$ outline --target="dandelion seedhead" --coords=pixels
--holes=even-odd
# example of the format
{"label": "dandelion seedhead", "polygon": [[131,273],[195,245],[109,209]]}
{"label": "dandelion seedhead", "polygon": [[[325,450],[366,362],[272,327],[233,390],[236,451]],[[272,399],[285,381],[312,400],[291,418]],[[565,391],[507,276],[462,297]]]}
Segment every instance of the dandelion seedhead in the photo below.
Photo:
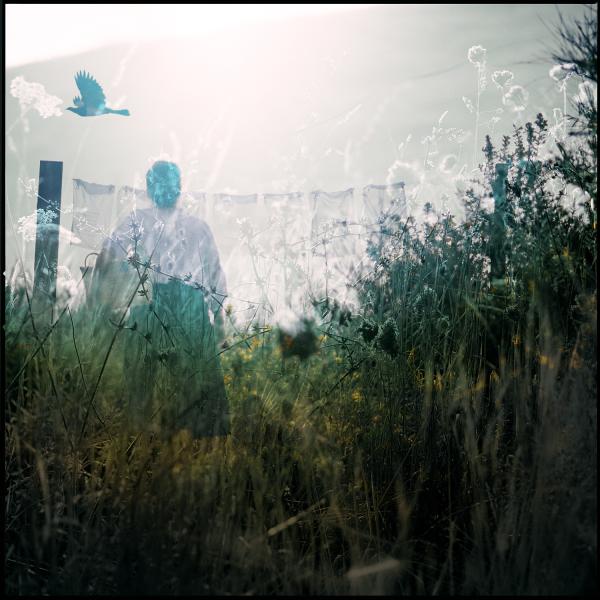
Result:
{"label": "dandelion seedhead", "polygon": [[417,162],[410,162],[398,159],[388,168],[388,173],[386,179],[386,184],[390,185],[397,181],[402,181],[409,186],[418,184],[422,182],[424,177],[422,170]]}
{"label": "dandelion seedhead", "polygon": [[519,85],[515,85],[510,87],[508,91],[504,95],[502,99],[503,104],[511,108],[515,112],[519,112],[525,109],[529,98],[529,94],[526,89]]}
{"label": "dandelion seedhead", "polygon": [[578,85],[578,93],[572,98],[575,103],[595,107],[597,106],[597,83],[586,80]]}
{"label": "dandelion seedhead", "polygon": [[513,81],[514,75],[511,71],[507,70],[501,70],[495,71],[492,75],[492,79],[498,88],[502,90],[507,86]]}
{"label": "dandelion seedhead", "polygon": [[550,69],[549,74],[550,77],[557,82],[562,82],[577,74],[577,66],[573,63],[566,63],[562,64],[555,65]]}
{"label": "dandelion seedhead", "polygon": [[468,53],[468,59],[474,66],[481,67],[485,65],[487,50],[480,45],[476,45],[469,48]]}

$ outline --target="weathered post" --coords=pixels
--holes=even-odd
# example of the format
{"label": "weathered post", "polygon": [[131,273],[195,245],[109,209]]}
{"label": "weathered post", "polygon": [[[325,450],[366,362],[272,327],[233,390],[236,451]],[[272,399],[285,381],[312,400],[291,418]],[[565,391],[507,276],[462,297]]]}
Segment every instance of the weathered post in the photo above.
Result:
{"label": "weathered post", "polygon": [[36,240],[35,245],[34,272],[34,286],[33,295],[37,305],[53,306],[56,299],[56,281],[58,258],[63,162],[59,161],[42,161],[40,163],[37,202]]}
{"label": "weathered post", "polygon": [[[486,313],[487,327],[484,339],[485,373],[485,409],[481,415],[485,424],[494,409],[494,394],[493,377],[498,375],[502,353],[502,346],[504,341],[506,296],[505,280],[506,272],[506,218],[507,210],[506,183],[510,164],[498,162],[495,166],[495,176],[491,183],[494,200],[494,212],[491,216],[490,247],[489,246],[491,294],[489,298],[493,309]],[[510,410],[505,404],[505,410]]]}
{"label": "weathered post", "polygon": [[495,165],[495,179],[491,182],[494,201],[493,230],[492,228],[490,257],[491,279],[493,281],[504,278],[505,274],[505,243],[507,202],[506,197],[506,182],[508,174],[509,163],[499,163]]}

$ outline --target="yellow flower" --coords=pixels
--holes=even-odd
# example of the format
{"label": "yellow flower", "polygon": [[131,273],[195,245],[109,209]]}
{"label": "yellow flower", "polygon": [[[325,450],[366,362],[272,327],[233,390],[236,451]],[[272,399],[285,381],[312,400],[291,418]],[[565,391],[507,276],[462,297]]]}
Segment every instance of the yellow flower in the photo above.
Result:
{"label": "yellow flower", "polygon": [[484,390],[485,388],[485,379],[484,377],[480,377],[477,382],[475,386],[473,391],[475,392],[479,392]]}
{"label": "yellow flower", "polygon": [[363,398],[361,390],[358,388],[352,392],[352,400],[355,402],[360,402]]}
{"label": "yellow flower", "polygon": [[229,385],[232,381],[232,376],[229,374],[225,374],[224,377],[224,381],[225,385]]}
{"label": "yellow flower", "polygon": [[552,358],[546,355],[540,355],[539,358],[540,365],[545,366],[547,366],[552,369],[556,366],[554,360],[553,362]]}
{"label": "yellow flower", "polygon": [[515,346],[520,346],[521,344],[521,340],[520,335],[517,334],[512,337],[512,344]]}
{"label": "yellow flower", "polygon": [[435,375],[433,382],[433,387],[437,392],[442,391],[443,385],[443,380],[442,376],[439,373]]}

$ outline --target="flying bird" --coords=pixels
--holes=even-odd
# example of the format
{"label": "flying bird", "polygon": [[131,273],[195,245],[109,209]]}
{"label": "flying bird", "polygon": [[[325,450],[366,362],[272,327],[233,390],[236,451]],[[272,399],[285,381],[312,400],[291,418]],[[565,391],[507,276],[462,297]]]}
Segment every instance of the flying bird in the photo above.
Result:
{"label": "flying bird", "polygon": [[96,116],[104,114],[116,114],[128,116],[131,114],[127,109],[115,110],[111,109],[106,106],[106,100],[102,88],[94,78],[89,73],[79,71],[75,76],[75,81],[81,95],[76,97],[73,100],[74,107],[68,107],[67,109],[81,116]]}

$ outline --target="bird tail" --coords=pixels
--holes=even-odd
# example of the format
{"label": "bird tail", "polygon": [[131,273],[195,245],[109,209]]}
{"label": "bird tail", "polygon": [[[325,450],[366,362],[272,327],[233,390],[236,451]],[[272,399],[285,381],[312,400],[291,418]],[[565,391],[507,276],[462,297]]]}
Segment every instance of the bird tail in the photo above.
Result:
{"label": "bird tail", "polygon": [[130,116],[130,114],[129,110],[125,109],[115,110],[111,109],[107,109],[107,111],[108,113],[117,114],[125,116]]}

